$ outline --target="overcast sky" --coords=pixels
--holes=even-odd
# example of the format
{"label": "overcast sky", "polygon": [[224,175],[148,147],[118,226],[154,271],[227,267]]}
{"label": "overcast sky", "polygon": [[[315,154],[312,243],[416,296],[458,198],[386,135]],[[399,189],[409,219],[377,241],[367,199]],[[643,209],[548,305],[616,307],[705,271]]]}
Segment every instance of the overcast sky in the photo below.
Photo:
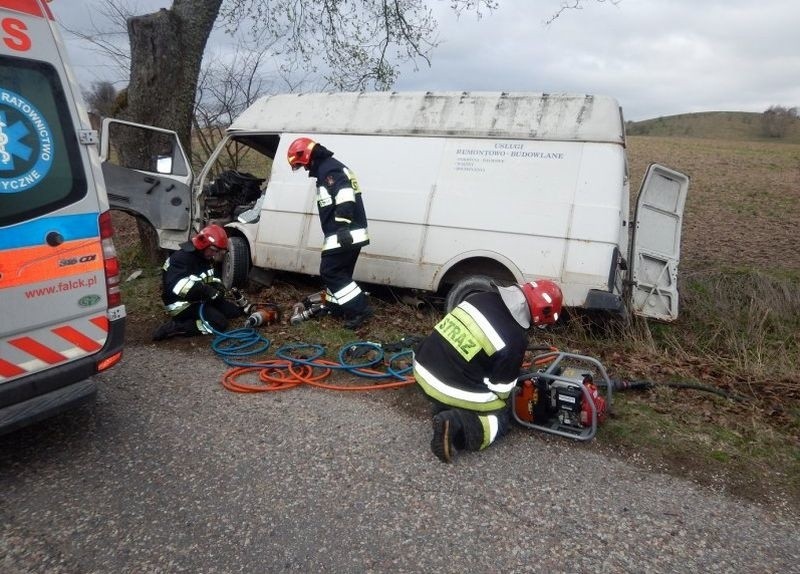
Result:
{"label": "overcast sky", "polygon": [[[477,19],[473,13],[455,18],[447,0],[429,0],[439,22],[440,45],[431,55],[431,68],[421,61],[419,71],[404,67],[395,90],[518,91],[591,93],[615,96],[623,107],[626,119],[634,120],[701,111],[738,111],[761,112],[771,105],[800,106],[800,0],[620,0],[618,4],[587,0],[583,10],[569,10],[549,26],[544,22],[562,6],[563,0],[499,0],[500,8]],[[68,33],[64,36],[80,82],[86,88],[94,81],[119,78],[119,73]],[[72,29],[85,29],[90,17],[97,19],[96,5],[102,0],[52,0],[51,6],[59,20]],[[171,5],[171,0],[131,0],[127,3],[140,14]],[[208,49],[222,53],[232,40],[220,31],[214,33]]]}

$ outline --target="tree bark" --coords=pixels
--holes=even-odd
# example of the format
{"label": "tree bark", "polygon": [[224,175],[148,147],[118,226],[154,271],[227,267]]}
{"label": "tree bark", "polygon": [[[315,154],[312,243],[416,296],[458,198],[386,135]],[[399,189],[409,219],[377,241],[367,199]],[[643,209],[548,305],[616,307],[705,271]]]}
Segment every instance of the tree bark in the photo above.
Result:
{"label": "tree bark", "polygon": [[[195,95],[204,50],[223,0],[174,0],[171,9],[162,9],[154,13],[131,17],[127,22],[131,51],[131,64],[126,118],[134,122],[161,127],[176,131],[187,154],[191,157],[191,129]],[[160,254],[154,251],[152,237],[145,237],[140,233],[146,256],[152,260],[160,258]]]}
{"label": "tree bark", "polygon": [[153,226],[145,219],[141,217],[137,217],[136,222],[143,254],[146,260],[149,264],[158,266],[162,265],[166,257],[167,251],[160,248],[158,236]]}
{"label": "tree bark", "polygon": [[208,38],[218,15],[222,0],[174,0],[171,9],[162,9],[155,13],[133,17],[128,20],[128,31],[131,48],[131,68],[128,92],[128,117],[133,121],[154,125],[176,131],[188,152],[191,148],[191,122],[196,88],[203,55]]}

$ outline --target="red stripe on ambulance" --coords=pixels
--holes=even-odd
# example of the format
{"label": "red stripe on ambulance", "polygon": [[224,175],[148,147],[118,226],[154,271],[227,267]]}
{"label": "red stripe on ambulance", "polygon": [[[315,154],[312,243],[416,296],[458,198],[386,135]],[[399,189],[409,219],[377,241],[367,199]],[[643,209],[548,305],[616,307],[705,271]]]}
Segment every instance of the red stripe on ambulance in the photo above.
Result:
{"label": "red stripe on ambulance", "polygon": [[51,349],[29,337],[24,337],[7,341],[12,345],[36,358],[53,365],[67,360],[67,357]]}
{"label": "red stripe on ambulance", "polygon": [[0,359],[0,376],[7,378],[17,376],[22,374],[26,372],[25,370],[5,360]]}
{"label": "red stripe on ambulance", "polygon": [[102,347],[98,342],[78,331],[70,326],[63,326],[52,330],[54,333],[87,352],[93,352],[98,350]]}
{"label": "red stripe on ambulance", "polygon": [[109,322],[105,314],[61,324],[55,327],[39,329],[27,336],[4,340],[0,340],[0,383],[93,354],[102,349],[108,335]]}
{"label": "red stripe on ambulance", "polygon": [[35,16],[44,17],[53,20],[53,15],[49,8],[46,4],[41,3],[37,0],[2,0],[0,3],[0,7],[25,13]]}
{"label": "red stripe on ambulance", "polygon": [[109,327],[109,322],[107,316],[103,315],[102,316],[98,316],[90,319],[91,322],[104,331],[107,332]]}

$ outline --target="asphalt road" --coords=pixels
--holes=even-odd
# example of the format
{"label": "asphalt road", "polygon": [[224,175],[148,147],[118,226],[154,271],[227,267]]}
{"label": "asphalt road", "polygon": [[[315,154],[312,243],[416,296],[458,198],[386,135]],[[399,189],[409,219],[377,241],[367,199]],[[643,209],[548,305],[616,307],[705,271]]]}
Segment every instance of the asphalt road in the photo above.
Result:
{"label": "asphalt road", "polygon": [[218,382],[226,367],[202,345],[177,351],[148,345],[128,347],[123,364],[98,378],[101,388],[97,403],[0,439],[0,571],[4,573],[463,572],[800,572],[800,521],[788,511],[762,508],[604,455],[589,447],[519,429],[483,453],[462,455],[451,465],[442,464],[429,452],[430,428],[425,403],[413,388],[351,394],[303,387],[279,393],[237,394],[224,390]]}

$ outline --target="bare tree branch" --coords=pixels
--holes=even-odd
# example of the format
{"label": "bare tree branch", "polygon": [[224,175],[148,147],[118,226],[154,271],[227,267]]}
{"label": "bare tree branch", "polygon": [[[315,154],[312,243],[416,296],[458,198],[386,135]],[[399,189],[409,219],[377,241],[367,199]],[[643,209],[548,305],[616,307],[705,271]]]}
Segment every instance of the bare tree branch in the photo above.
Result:
{"label": "bare tree branch", "polygon": [[[103,5],[94,13],[88,12],[89,25],[86,31],[64,27],[65,31],[93,46],[97,53],[102,54],[111,59],[121,72],[121,76],[125,77],[130,66],[130,54],[128,38],[126,29],[127,21],[132,15],[130,7],[121,2],[113,0],[103,0]],[[107,22],[103,28],[97,24],[97,15]]]}
{"label": "bare tree branch", "polygon": [[[565,0],[560,8],[553,14],[545,20],[545,25],[549,26],[564,13],[569,10],[582,10],[587,0],[573,0],[567,1]],[[605,3],[607,2],[616,6],[623,0],[592,0],[598,3]]]}

